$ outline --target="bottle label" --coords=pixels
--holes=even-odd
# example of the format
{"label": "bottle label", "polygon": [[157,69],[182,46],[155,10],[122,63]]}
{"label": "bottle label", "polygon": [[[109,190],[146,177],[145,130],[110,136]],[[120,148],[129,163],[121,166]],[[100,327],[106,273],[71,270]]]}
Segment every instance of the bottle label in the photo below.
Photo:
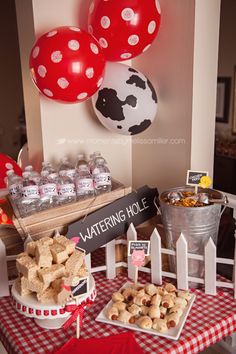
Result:
{"label": "bottle label", "polygon": [[29,186],[23,187],[21,192],[22,194],[22,198],[25,199],[38,199],[40,198],[38,186],[36,185],[32,185],[34,186]]}
{"label": "bottle label", "polygon": [[44,185],[43,185],[39,187],[40,194],[42,197],[47,196],[56,196],[58,195],[57,191],[57,187],[55,183],[49,183]]}
{"label": "bottle label", "polygon": [[58,175],[55,171],[54,173],[50,173],[48,177],[48,178],[53,179],[55,179]]}
{"label": "bottle label", "polygon": [[73,180],[74,180],[76,174],[76,170],[74,169],[69,169],[62,172],[66,173],[64,174],[67,176]]}
{"label": "bottle label", "polygon": [[19,198],[21,194],[22,184],[11,184],[13,185],[9,186],[9,193],[12,200],[14,200],[18,198],[18,196]]}
{"label": "bottle label", "polygon": [[110,186],[111,184],[111,177],[110,173],[105,173],[106,172],[102,173],[99,173],[95,175],[95,188],[106,185]]}
{"label": "bottle label", "polygon": [[92,191],[94,191],[94,187],[93,180],[90,178],[84,178],[82,179],[78,179],[76,185],[77,194],[83,194],[83,192]]}
{"label": "bottle label", "polygon": [[58,188],[58,192],[59,196],[68,197],[75,197],[76,195],[75,191],[75,187],[74,184],[70,183],[72,184],[59,185]]}

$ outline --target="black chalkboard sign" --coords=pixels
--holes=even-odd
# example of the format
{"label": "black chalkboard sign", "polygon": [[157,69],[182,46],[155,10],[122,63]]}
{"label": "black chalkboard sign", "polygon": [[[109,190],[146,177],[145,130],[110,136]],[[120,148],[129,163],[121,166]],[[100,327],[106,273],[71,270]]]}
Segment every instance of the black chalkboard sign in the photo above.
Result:
{"label": "black chalkboard sign", "polygon": [[187,176],[186,183],[187,185],[194,186],[199,185],[201,177],[206,176],[208,176],[208,172],[206,171],[198,171],[188,170],[187,172]]}
{"label": "black chalkboard sign", "polygon": [[74,297],[79,297],[84,295],[88,293],[89,289],[89,277],[85,277],[83,278],[79,278],[79,280],[77,284],[73,286],[71,286],[71,290],[73,298]]}
{"label": "black chalkboard sign", "polygon": [[119,236],[126,232],[130,224],[132,223],[136,226],[151,218],[157,214],[157,210],[155,202],[158,196],[158,192],[156,188],[149,188],[148,186],[144,186],[122,198],[88,215],[85,219],[79,220],[69,225],[66,237],[70,239],[73,238],[76,242],[76,249],[78,247],[86,252],[86,254],[90,253]]}
{"label": "black chalkboard sign", "polygon": [[131,256],[134,250],[144,250],[145,257],[146,256],[150,255],[150,241],[142,241],[138,240],[140,241],[129,241],[128,248],[128,256]]}

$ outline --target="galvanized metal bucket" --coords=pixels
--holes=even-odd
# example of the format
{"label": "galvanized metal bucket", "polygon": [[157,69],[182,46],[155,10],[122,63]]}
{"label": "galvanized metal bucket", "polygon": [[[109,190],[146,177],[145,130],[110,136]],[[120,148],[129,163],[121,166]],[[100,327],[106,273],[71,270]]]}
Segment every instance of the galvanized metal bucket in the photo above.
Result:
{"label": "galvanized metal bucket", "polygon": [[[165,201],[169,193],[175,191],[179,192],[188,191],[194,191],[195,188],[188,186],[171,189],[162,193],[160,197],[160,203],[162,219],[163,224],[166,236],[167,247],[171,249],[175,249],[175,244],[182,232],[188,242],[188,253],[203,254],[205,245],[210,236],[216,245],[217,243],[220,219],[222,212],[221,210],[222,204],[215,203],[201,207],[191,207],[177,206],[169,204]],[[204,265],[201,261],[189,259],[188,263],[189,267],[189,276],[196,277],[202,277],[204,272]],[[221,200],[223,201],[225,197],[221,192],[211,189],[205,189],[199,188],[199,193],[207,193],[211,199]],[[171,256],[170,263],[172,270],[175,270],[175,260]]]}

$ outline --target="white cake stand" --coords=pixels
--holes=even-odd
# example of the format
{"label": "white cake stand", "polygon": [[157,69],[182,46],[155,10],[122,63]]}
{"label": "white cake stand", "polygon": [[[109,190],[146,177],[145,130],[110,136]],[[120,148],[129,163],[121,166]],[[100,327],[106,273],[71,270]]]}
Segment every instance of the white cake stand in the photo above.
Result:
{"label": "white cake stand", "polygon": [[[17,311],[27,317],[35,318],[34,319],[37,325],[43,328],[48,329],[59,329],[67,320],[71,316],[70,312],[65,311],[65,307],[53,304],[42,304],[37,300],[36,296],[32,294],[22,297],[16,289],[15,284],[13,284],[12,289],[13,305],[16,310]],[[83,305],[89,300],[94,301],[96,296],[96,290],[94,278],[90,274],[89,283],[89,290],[87,294],[82,296],[78,298],[78,305]],[[67,305],[72,305],[76,303],[74,299],[73,301],[67,303]],[[86,310],[86,304],[85,307]]]}

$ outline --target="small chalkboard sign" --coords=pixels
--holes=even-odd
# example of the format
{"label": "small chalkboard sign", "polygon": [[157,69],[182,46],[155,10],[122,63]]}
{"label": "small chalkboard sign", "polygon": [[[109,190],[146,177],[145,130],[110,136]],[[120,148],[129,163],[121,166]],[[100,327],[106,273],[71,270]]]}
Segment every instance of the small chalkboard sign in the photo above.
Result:
{"label": "small chalkboard sign", "polygon": [[197,171],[189,170],[188,169],[187,174],[186,184],[191,186],[195,186],[199,185],[201,177],[206,176],[208,176],[208,172],[206,171]]}
{"label": "small chalkboard sign", "polygon": [[145,255],[146,256],[150,255],[150,241],[146,241],[146,240],[144,241],[129,241],[128,248],[128,256],[131,256],[134,250],[138,251],[143,250]]}
{"label": "small chalkboard sign", "polygon": [[72,286],[71,287],[71,291],[73,298],[82,296],[87,294],[89,290],[89,277],[85,277],[83,278],[78,278],[78,283]]}

